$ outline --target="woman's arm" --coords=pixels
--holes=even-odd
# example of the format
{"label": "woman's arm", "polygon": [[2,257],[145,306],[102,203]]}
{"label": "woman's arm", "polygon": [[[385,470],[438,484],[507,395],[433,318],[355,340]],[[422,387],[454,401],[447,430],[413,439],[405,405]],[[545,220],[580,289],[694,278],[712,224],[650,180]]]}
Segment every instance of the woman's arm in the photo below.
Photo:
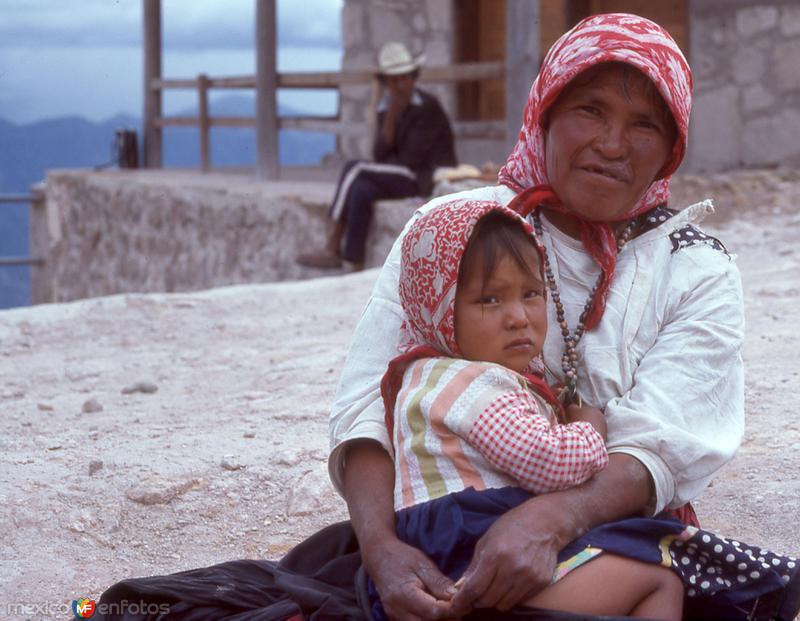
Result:
{"label": "woman's arm", "polygon": [[732,458],[740,444],[744,428],[744,391],[742,349],[744,334],[744,311],[739,273],[734,263],[721,252],[703,244],[677,250],[670,258],[668,269],[653,287],[651,306],[658,309],[658,318],[641,322],[639,333],[656,332],[653,336],[632,344],[630,361],[632,377],[630,389],[607,401],[604,409],[608,424],[608,453],[625,453],[639,460],[648,470],[654,482],[654,496],[648,510],[652,513],[681,506],[697,497],[724,464]]}
{"label": "woman's arm", "polygon": [[652,496],[652,482],[646,468],[634,458],[620,454],[610,456],[609,465],[584,484],[569,489],[538,496],[503,515],[479,541],[471,562],[465,573],[465,582],[452,601],[453,611],[466,611],[472,606],[497,608],[504,611],[534,595],[550,583],[555,570],[557,553],[568,543],[595,526],[641,512]]}
{"label": "woman's arm", "polygon": [[365,569],[376,585],[384,608],[393,620],[401,621],[421,619],[430,620],[449,618],[449,599],[453,596],[452,581],[440,573],[435,564],[421,552],[397,539],[395,532],[393,502],[394,465],[381,445],[369,440],[356,440],[347,444],[345,458],[344,490],[353,526],[357,536]]}

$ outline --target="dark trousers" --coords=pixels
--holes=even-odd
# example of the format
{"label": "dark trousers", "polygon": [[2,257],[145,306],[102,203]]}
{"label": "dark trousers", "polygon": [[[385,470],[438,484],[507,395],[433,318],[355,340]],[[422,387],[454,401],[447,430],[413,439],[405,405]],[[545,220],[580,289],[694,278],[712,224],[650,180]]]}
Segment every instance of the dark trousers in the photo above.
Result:
{"label": "dark trousers", "polygon": [[419,191],[415,174],[409,169],[401,165],[376,163],[362,160],[349,160],[345,165],[340,175],[335,196],[330,211],[330,218],[344,222],[345,229],[342,256],[345,260],[357,263],[364,263],[366,239],[373,208],[373,204],[376,200],[402,198],[418,195]]}

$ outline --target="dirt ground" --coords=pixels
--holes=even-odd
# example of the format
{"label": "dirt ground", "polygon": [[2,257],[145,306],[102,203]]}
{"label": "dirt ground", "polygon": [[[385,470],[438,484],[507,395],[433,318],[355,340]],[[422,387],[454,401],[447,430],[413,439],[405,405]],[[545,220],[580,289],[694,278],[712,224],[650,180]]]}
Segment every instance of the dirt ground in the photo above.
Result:
{"label": "dirt ground", "polygon": [[[347,516],[343,504],[327,482],[327,412],[348,343],[377,272],[293,283],[223,288],[195,294],[125,295],[0,312],[0,618],[65,618],[71,600],[80,597],[96,598],[109,584],[126,577],[174,572],[238,558],[275,558],[316,529]],[[738,256],[747,304],[747,430],[742,449],[695,505],[705,527],[794,556],[800,554],[800,421],[794,409],[800,387],[797,320],[800,303],[800,219],[792,200],[778,201],[719,219],[705,227]]]}

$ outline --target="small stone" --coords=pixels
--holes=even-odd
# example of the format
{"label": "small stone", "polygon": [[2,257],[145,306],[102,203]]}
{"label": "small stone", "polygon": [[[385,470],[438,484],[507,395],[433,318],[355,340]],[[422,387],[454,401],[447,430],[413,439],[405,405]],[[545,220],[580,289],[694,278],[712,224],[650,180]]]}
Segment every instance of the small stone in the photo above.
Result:
{"label": "small stone", "polygon": [[289,489],[286,511],[289,516],[299,516],[315,514],[325,510],[326,500],[331,497],[332,492],[328,481],[327,474],[323,468],[314,471],[310,471],[293,481]]}
{"label": "small stone", "polygon": [[140,504],[147,505],[166,504],[172,501],[176,497],[197,486],[201,482],[197,479],[187,479],[173,480],[162,477],[151,477],[141,482],[137,485],[129,489],[126,493],[126,497],[131,500]]}
{"label": "small stone", "polygon": [[92,398],[83,403],[82,409],[83,413],[94,413],[98,412],[103,411],[104,408],[96,398]]}
{"label": "small stone", "polygon": [[46,403],[38,403],[36,408],[40,411],[52,411],[54,410],[53,406],[50,405]]}
{"label": "small stone", "polygon": [[223,457],[220,463],[221,467],[226,470],[232,471],[236,471],[245,468],[245,465],[240,462],[237,457],[231,455],[227,455]]}
{"label": "small stone", "polygon": [[126,387],[122,389],[121,394],[129,394],[138,393],[151,394],[157,392],[158,386],[151,382],[144,381],[140,381]]}
{"label": "small stone", "polygon": [[91,460],[89,463],[88,471],[90,477],[103,468],[104,463],[100,460]]}
{"label": "small stone", "polygon": [[256,437],[256,435],[254,432],[250,431],[246,432],[244,432],[243,437],[246,438],[251,439]]}
{"label": "small stone", "polygon": [[291,449],[287,449],[277,453],[275,460],[278,465],[293,467],[299,464],[302,460],[302,455],[300,451]]}

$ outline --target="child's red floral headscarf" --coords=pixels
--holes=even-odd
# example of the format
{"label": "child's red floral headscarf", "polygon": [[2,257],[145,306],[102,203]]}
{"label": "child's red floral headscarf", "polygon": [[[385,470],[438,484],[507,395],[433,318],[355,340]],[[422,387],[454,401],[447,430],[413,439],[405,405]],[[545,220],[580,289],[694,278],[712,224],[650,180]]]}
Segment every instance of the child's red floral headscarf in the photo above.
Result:
{"label": "child's red floral headscarf", "polygon": [[497,211],[517,221],[533,237],[531,225],[518,214],[497,202],[457,200],[431,210],[414,222],[403,239],[401,250],[401,268],[399,282],[399,296],[406,318],[401,331],[400,352],[406,352],[414,347],[422,345],[434,348],[442,355],[453,357],[461,355],[456,342],[454,317],[456,288],[461,260],[473,231],[479,220],[491,212]]}
{"label": "child's red floral headscarf", "polygon": [[[525,216],[538,206],[571,214],[558,200],[549,188],[545,160],[545,136],[541,124],[545,114],[567,85],[579,74],[601,63],[620,62],[633,66],[651,80],[671,111],[677,127],[677,135],[670,158],[661,173],[662,177],[654,181],[636,205],[619,219],[627,219],[666,203],[669,197],[669,179],[681,163],[686,151],[692,96],[692,75],[686,60],[672,37],[659,24],[635,15],[617,13],[592,16],[583,20],[559,39],[548,52],[530,92],[518,141],[499,175],[498,182],[520,193],[509,206]],[[587,323],[588,329],[596,325],[602,315],[615,264],[616,246],[613,228],[607,223],[579,219],[584,247],[601,267],[604,276]]]}
{"label": "child's red floral headscarf", "polygon": [[[455,298],[460,265],[469,240],[479,220],[491,212],[499,212],[518,222],[531,236],[542,262],[541,249],[535,238],[531,225],[517,213],[495,201],[456,200],[432,209],[418,218],[410,227],[402,241],[399,286],[399,296],[406,318],[401,329],[399,350],[403,353],[391,361],[381,384],[381,390],[386,410],[388,427],[405,368],[415,359],[425,357],[461,357],[455,334]],[[538,356],[533,359],[526,376],[544,396],[558,406],[554,396],[542,378],[543,370],[542,359]]]}

